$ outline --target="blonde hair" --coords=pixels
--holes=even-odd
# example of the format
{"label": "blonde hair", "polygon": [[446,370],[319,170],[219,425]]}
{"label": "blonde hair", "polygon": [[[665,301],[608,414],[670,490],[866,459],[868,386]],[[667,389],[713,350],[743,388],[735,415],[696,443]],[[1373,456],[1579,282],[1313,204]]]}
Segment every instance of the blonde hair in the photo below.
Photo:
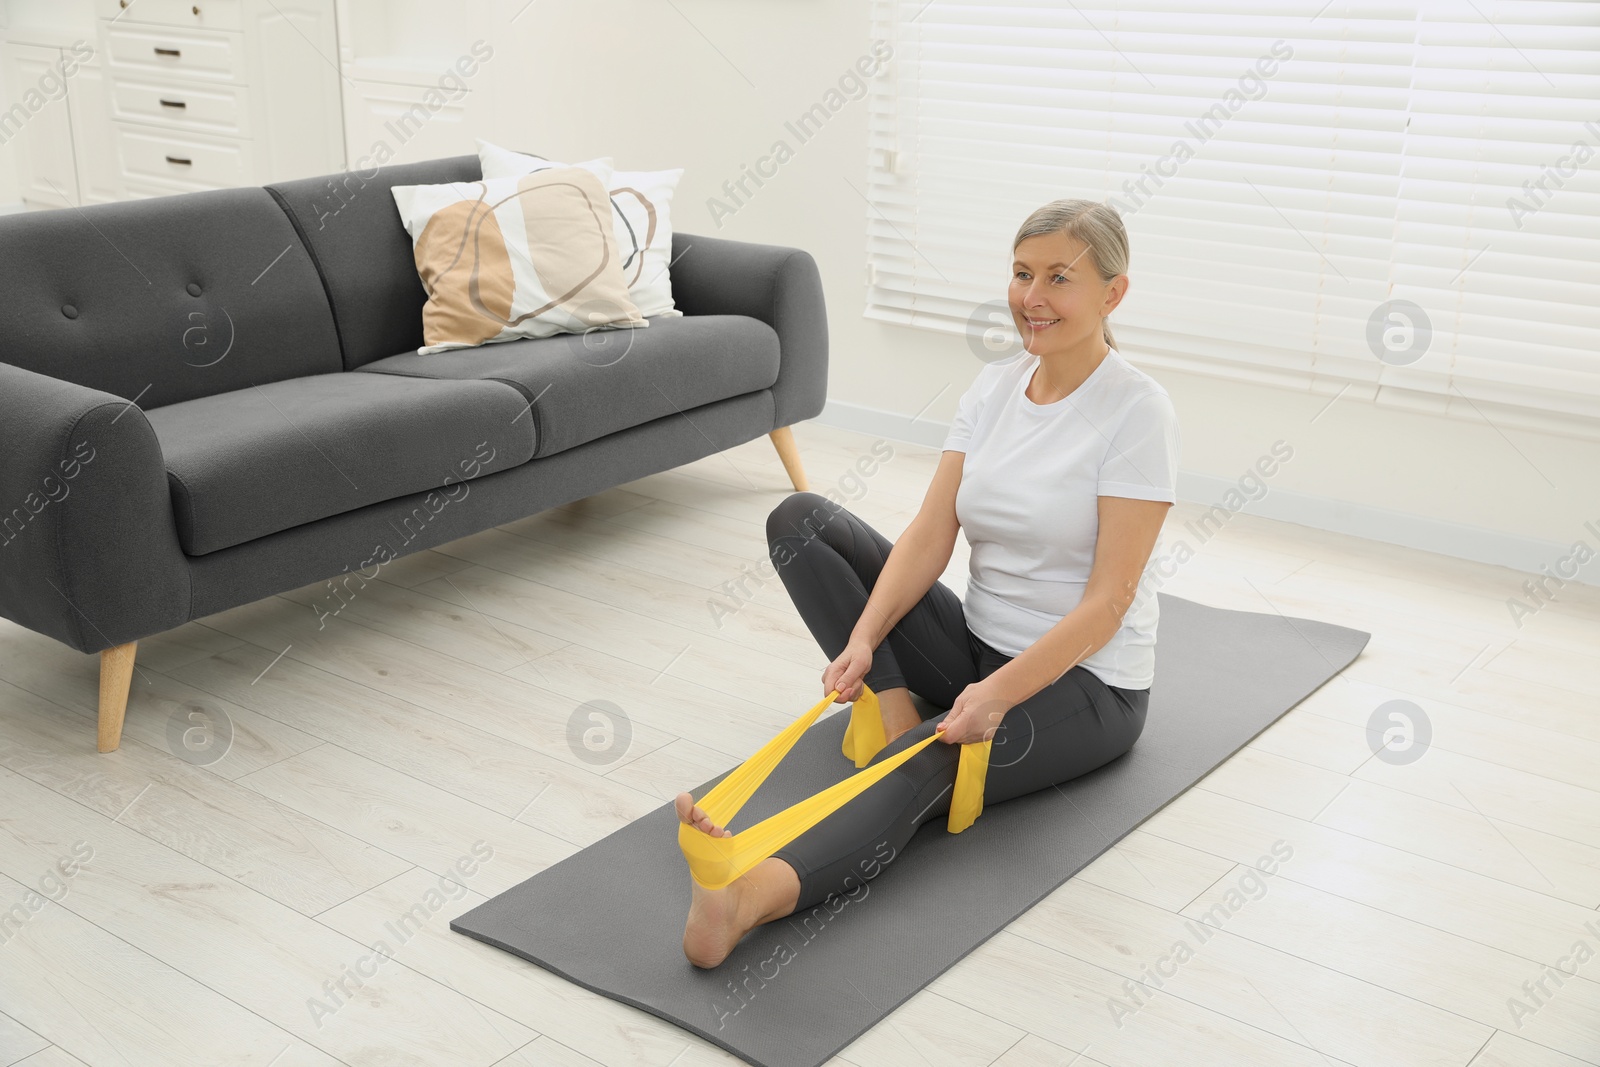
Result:
{"label": "blonde hair", "polygon": [[[1013,252],[1026,238],[1064,233],[1086,244],[1103,284],[1128,271],[1129,243],[1120,215],[1107,204],[1085,199],[1068,198],[1053,201],[1032,212],[1019,228],[1013,243]],[[1103,340],[1113,349],[1116,345],[1108,320],[1102,319]]]}

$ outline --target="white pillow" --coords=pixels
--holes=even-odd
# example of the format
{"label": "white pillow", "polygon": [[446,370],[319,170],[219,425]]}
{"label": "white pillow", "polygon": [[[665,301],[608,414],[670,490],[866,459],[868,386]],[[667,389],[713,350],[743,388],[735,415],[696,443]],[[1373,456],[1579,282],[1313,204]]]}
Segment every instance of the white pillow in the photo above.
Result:
{"label": "white pillow", "polygon": [[606,166],[547,168],[518,177],[436,185],[394,186],[391,191],[401,219],[413,241],[415,265],[428,297],[423,310],[423,354],[519,338],[536,338],[600,328],[637,328],[649,325],[628,296],[612,225]]}
{"label": "white pillow", "polygon": [[[674,307],[669,270],[672,259],[671,201],[685,169],[646,172],[614,171],[607,186],[612,201],[615,219],[615,235],[630,298],[644,316],[676,317],[683,314]],[[481,139],[476,140],[484,179],[515,177],[550,167],[561,167],[565,164],[499,147]],[[611,164],[611,156],[590,162]]]}

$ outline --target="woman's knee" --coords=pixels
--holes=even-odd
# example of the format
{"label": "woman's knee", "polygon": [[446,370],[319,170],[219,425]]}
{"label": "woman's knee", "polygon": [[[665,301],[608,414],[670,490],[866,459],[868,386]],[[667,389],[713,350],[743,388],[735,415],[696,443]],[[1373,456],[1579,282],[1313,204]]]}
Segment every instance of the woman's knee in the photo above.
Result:
{"label": "woman's knee", "polygon": [[766,522],[766,530],[769,544],[787,536],[812,536],[840,507],[819,494],[808,491],[796,491],[785,497],[769,513]]}
{"label": "woman's knee", "polygon": [[791,493],[766,515],[766,546],[775,563],[784,563],[809,542],[822,535],[833,518],[845,510],[825,497],[815,493]]}

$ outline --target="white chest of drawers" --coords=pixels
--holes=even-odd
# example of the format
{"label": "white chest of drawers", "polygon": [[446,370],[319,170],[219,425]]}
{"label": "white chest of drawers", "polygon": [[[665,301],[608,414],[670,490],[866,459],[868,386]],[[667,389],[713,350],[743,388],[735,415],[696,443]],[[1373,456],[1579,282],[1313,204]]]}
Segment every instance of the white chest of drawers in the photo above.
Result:
{"label": "white chest of drawers", "polygon": [[334,0],[95,0],[99,48],[107,76],[114,144],[125,195],[138,196],[267,183],[343,170],[344,140]]}

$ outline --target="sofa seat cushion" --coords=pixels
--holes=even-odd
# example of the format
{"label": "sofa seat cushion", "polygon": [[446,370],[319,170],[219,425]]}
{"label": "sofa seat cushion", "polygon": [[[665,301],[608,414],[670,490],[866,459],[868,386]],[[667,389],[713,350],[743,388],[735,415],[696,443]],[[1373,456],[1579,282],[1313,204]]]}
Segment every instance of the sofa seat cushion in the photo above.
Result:
{"label": "sofa seat cushion", "polygon": [[[520,391],[502,382],[435,380],[336,372],[273,382],[148,410],[146,414],[163,451],[181,548],[191,556],[202,555],[364,506],[431,489],[439,491],[441,501],[458,498],[467,491],[462,482],[527,462],[535,450],[534,432]],[[385,531],[373,530],[374,540],[382,540]]]}
{"label": "sofa seat cushion", "polygon": [[487,379],[514,385],[532,408],[537,438],[536,458],[552,455],[612,433],[719,400],[772,387],[780,369],[777,332],[757,318],[739,315],[652,316],[648,326],[502,342],[477,348],[427,354],[408,352],[360,366],[358,374],[466,381]]}

